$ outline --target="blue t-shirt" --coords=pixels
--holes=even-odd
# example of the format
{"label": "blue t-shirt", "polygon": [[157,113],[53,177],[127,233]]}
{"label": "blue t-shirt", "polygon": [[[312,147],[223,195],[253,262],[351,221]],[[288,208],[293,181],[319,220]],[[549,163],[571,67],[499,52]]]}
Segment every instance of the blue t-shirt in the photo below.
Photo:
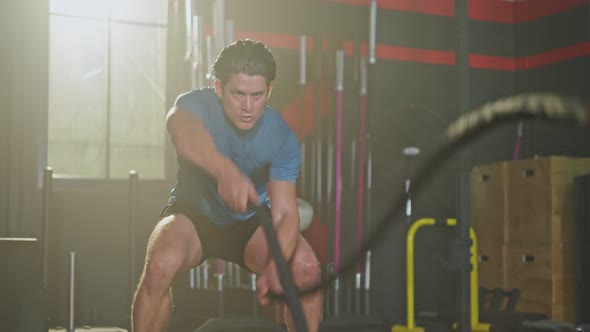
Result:
{"label": "blue t-shirt", "polygon": [[[249,130],[241,130],[235,127],[226,116],[214,90],[210,88],[198,89],[180,95],[175,102],[175,105],[198,115],[212,137],[218,151],[232,161],[253,183],[260,198],[260,204],[267,200],[267,185],[270,180],[281,180],[295,182],[299,174],[300,160],[299,144],[297,138],[278,112],[267,106],[253,128]],[[219,225],[227,225],[247,219],[253,215],[254,210],[242,215],[232,210],[223,202],[218,193],[217,180],[211,177],[202,169],[178,156],[178,163],[177,182],[172,191],[171,200],[180,200],[189,204]]]}

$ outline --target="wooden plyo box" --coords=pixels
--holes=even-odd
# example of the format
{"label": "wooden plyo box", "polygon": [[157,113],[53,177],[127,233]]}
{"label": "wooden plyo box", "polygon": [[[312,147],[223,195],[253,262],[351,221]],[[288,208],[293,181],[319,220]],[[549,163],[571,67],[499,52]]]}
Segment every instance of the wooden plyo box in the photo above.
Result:
{"label": "wooden plyo box", "polygon": [[504,244],[506,212],[506,197],[505,193],[506,183],[506,171],[508,164],[504,162],[490,164],[474,167],[470,175],[471,207],[471,224],[478,237],[479,247],[489,249],[496,247],[500,248]]}
{"label": "wooden plyo box", "polygon": [[494,289],[496,288],[507,289],[505,278],[504,267],[505,261],[504,246],[497,246],[489,247],[478,245],[478,275],[479,285],[488,289]]}
{"label": "wooden plyo box", "polygon": [[574,242],[574,224],[573,183],[574,177],[584,174],[590,173],[590,159],[582,158],[548,157],[510,162],[506,170],[505,231],[505,243],[511,246],[521,248],[537,248]]}
{"label": "wooden plyo box", "polygon": [[573,187],[574,177],[590,173],[590,158],[547,157],[535,159],[496,163],[474,167],[471,174],[471,222],[478,238],[479,278],[480,285],[489,288],[501,287],[506,289],[519,288],[522,294],[516,310],[545,313],[551,320],[574,321],[575,305],[574,224]]}
{"label": "wooden plyo box", "polygon": [[575,318],[575,271],[573,246],[554,245],[549,247],[535,248],[514,248],[506,246],[504,251],[505,255],[505,273],[506,287],[510,289],[517,288],[521,290],[521,295],[516,310],[526,312],[540,312],[557,321],[573,322]]}

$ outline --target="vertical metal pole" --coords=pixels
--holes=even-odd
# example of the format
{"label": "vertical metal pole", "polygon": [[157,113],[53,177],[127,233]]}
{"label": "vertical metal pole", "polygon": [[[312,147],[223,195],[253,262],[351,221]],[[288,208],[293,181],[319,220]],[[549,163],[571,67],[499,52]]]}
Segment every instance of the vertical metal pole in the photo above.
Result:
{"label": "vertical metal pole", "polygon": [[192,56],[191,60],[192,65],[191,80],[191,88],[195,89],[203,86],[204,82],[204,78],[205,74],[203,69],[204,65],[204,59],[203,26],[202,18],[198,16],[194,15],[192,21]]}
{"label": "vertical metal pole", "polygon": [[[336,114],[336,141],[335,180],[335,211],[334,247],[334,270],[338,276],[340,272],[340,230],[341,226],[340,223],[342,184],[342,134],[343,100],[344,51],[341,49],[336,51],[335,67],[336,73],[336,95],[337,99]],[[334,282],[334,296],[335,300],[334,313],[335,316],[339,315],[340,300],[339,296],[340,290],[340,275]]]}
{"label": "vertical metal pole", "polygon": [[[315,131],[313,127],[320,125],[314,121],[313,122],[312,130],[310,134],[311,138],[308,146],[310,151],[309,165],[310,173],[309,180],[310,184],[308,189],[309,193],[308,201],[314,206],[316,201],[317,201],[316,196],[316,189],[315,187],[317,183],[317,170],[316,166],[317,162],[316,158],[317,152],[316,154],[317,146],[315,141],[315,137],[314,133]],[[313,111],[313,105],[312,108]]]}
{"label": "vertical metal pole", "polygon": [[[327,220],[332,220],[334,213],[333,207],[334,191],[334,124],[330,114],[328,118],[327,143],[326,177],[326,202],[324,212]],[[336,282],[334,281],[333,287],[329,290],[330,294],[326,294],[327,311],[333,315],[335,305],[331,300],[336,297],[332,294],[334,291]],[[328,57],[326,57],[327,78],[328,82],[332,78],[333,68],[330,51],[332,47],[328,47]],[[337,275],[334,266],[334,256],[332,256],[332,261],[327,267],[330,275]],[[329,102],[328,110],[331,110],[331,106]],[[327,101],[331,102],[332,101],[329,97]],[[332,236],[332,241],[334,241]]]}
{"label": "vertical metal pole", "polygon": [[337,96],[336,119],[336,150],[335,173],[335,228],[334,232],[335,240],[335,269],[336,273],[339,273],[340,267],[340,229],[341,205],[342,183],[342,139],[343,105],[343,82],[344,60],[344,51],[340,49],[336,51],[336,92]]}
{"label": "vertical metal pole", "polygon": [[199,67],[202,65],[200,60],[202,49],[199,48],[199,38],[200,29],[199,31],[200,18],[197,16],[191,16],[191,36],[190,44],[191,44],[189,61],[191,66],[191,88],[195,89],[200,85],[200,81],[202,81],[202,78],[200,74]]}
{"label": "vertical metal pole", "polygon": [[43,197],[42,220],[43,252],[43,289],[45,293],[48,288],[48,279],[49,257],[49,246],[50,226],[52,202],[51,200],[52,196],[53,170],[51,167],[46,167],[43,174]]}
{"label": "vertical metal pole", "polygon": [[361,308],[361,288],[362,278],[361,273],[357,272],[355,275],[355,314],[360,314]]}
{"label": "vertical metal pole", "polygon": [[192,47],[193,45],[192,40],[193,42],[193,34],[192,36],[193,28],[192,18],[193,16],[192,0],[185,0],[185,59],[190,60],[193,55],[193,51]]}
{"label": "vertical metal pole", "polygon": [[[377,15],[377,0],[371,0],[369,12],[369,57],[367,60],[361,59],[361,99],[367,109],[364,113],[365,129],[364,139],[367,151],[366,156],[367,160],[366,183],[366,214],[364,212],[366,233],[371,234],[372,202],[372,174],[373,168],[372,159],[370,111],[375,107],[375,97],[373,92],[368,93],[374,85],[374,68],[376,64],[376,37]],[[365,259],[365,314],[370,316],[371,268],[371,251],[367,251]]]}
{"label": "vertical metal pole", "polygon": [[214,60],[215,54],[215,53],[213,49],[213,43],[212,36],[208,35],[206,37],[206,63],[207,65],[206,76],[209,81],[211,81],[214,79],[212,69],[215,59]]}
{"label": "vertical metal pole", "polygon": [[372,173],[373,169],[372,160],[372,151],[370,145],[368,145],[369,149],[367,159],[367,190],[366,207],[367,207],[366,211],[366,215],[367,233],[371,232],[370,231],[370,224],[372,216],[371,211],[372,213]]}
{"label": "vertical metal pole", "polygon": [[234,22],[232,19],[229,19],[225,20],[225,44],[228,45],[232,44],[234,41]]}
{"label": "vertical metal pole", "polygon": [[307,37],[303,34],[300,38],[300,65],[299,80],[301,100],[300,115],[300,138],[301,160],[300,191],[299,196],[306,197],[307,168],[305,136],[306,134],[306,100],[305,96],[306,76],[306,49]]}
{"label": "vertical metal pole", "polygon": [[217,279],[218,301],[218,309],[219,317],[222,318],[224,317],[224,308],[223,287],[223,283],[224,275],[223,273],[219,273],[215,275]]}
{"label": "vertical metal pole", "polygon": [[351,142],[351,148],[350,146],[351,151],[350,162],[350,180],[349,178],[350,183],[349,188],[353,189],[354,190],[356,183],[356,177],[355,179],[356,172],[357,146],[357,142],[354,138]]}
{"label": "vertical metal pole", "polygon": [[326,182],[327,207],[331,207],[333,196],[334,164],[334,144],[332,139],[330,139],[328,145],[327,171],[326,179],[327,183]]}
{"label": "vertical metal pole", "polygon": [[[468,40],[469,42],[469,25],[468,4],[467,0],[457,1],[456,9],[457,8],[459,43],[458,61],[459,77],[459,109],[461,114],[465,114],[469,108],[469,95],[470,91],[469,86],[469,65],[468,61],[469,49]],[[471,313],[470,302],[471,295],[470,282],[470,273],[472,268],[469,257],[469,246],[461,247],[459,278],[459,285],[458,285],[460,304],[459,327],[461,332],[471,332]],[[468,243],[470,240],[470,223],[468,218],[459,222],[459,233],[460,243]]]}
{"label": "vertical metal pole", "polygon": [[250,287],[252,299],[252,306],[253,316],[258,316],[258,302],[256,298],[256,290],[257,292],[256,281],[257,277],[255,273],[251,273],[250,278]]}
{"label": "vertical metal pole", "polygon": [[133,301],[134,292],[136,281],[136,266],[135,253],[136,245],[135,232],[137,220],[137,210],[138,188],[138,173],[134,170],[129,171],[129,222],[128,229],[129,271],[129,287],[130,293],[129,295],[130,301]]}
{"label": "vertical metal pole", "polygon": [[[367,58],[363,56],[360,60],[360,99],[359,134],[358,183],[357,184],[357,227],[356,231],[357,241],[357,254],[360,255],[360,251],[363,246],[364,238],[364,222],[365,212],[364,214],[365,188],[366,183],[365,180],[366,158],[365,144],[366,138],[366,114],[367,76]],[[357,272],[360,272],[362,264],[362,258],[359,257],[357,264]]]}
{"label": "vertical metal pole", "polygon": [[69,300],[69,323],[68,327],[70,332],[73,332],[75,327],[75,270],[75,265],[76,253],[72,251],[70,254],[70,277]]}
{"label": "vertical metal pole", "polygon": [[[323,197],[323,178],[322,174],[323,160],[322,148],[323,144],[322,121],[322,96],[323,92],[322,87],[323,69],[322,64],[323,60],[322,43],[320,34],[315,34],[314,47],[315,45],[314,56],[314,67],[313,71],[315,74],[313,79],[315,84],[314,95],[313,112],[315,139],[315,170],[313,182],[315,186],[315,198],[312,202],[319,218],[319,219],[323,221],[324,214]],[[321,241],[318,230],[316,238]]]}
{"label": "vertical metal pole", "polygon": [[365,298],[365,315],[368,316],[370,315],[370,300],[371,278],[371,251],[367,251],[365,259],[365,274],[364,272],[365,278],[364,282]]}
{"label": "vertical metal pole", "polygon": [[241,275],[241,266],[237,264],[233,264],[235,269],[234,276],[235,280],[234,283],[238,288],[242,286]]}
{"label": "vertical metal pole", "polygon": [[202,264],[203,274],[203,288],[207,289],[209,286],[209,261],[207,260]]}
{"label": "vertical metal pole", "polygon": [[405,212],[407,220],[407,223],[410,224],[412,223],[412,215],[411,194],[411,180],[406,178],[405,185],[406,203],[406,207]]}
{"label": "vertical metal pole", "polygon": [[[325,318],[329,318],[327,316],[332,314],[332,293],[331,284],[330,287],[326,287],[324,297],[324,312],[326,313]],[[332,263],[327,263],[325,267],[325,268],[327,272],[328,276],[332,276],[334,272]]]}
{"label": "vertical metal pole", "polygon": [[225,264],[223,260],[218,258],[217,260],[216,258],[216,270],[215,270],[217,275],[223,275],[225,272]]}
{"label": "vertical metal pole", "polygon": [[300,38],[300,69],[299,82],[301,86],[305,86],[306,84],[306,72],[307,66],[306,68],[307,46],[307,36],[305,35],[301,35]]}
{"label": "vertical metal pole", "polygon": [[[316,170],[315,174],[316,194],[316,208],[319,214],[321,211],[319,210],[323,208],[322,189],[323,180],[322,175],[322,142],[321,137],[319,134],[316,142],[316,146],[315,150],[316,154]],[[316,126],[320,126],[319,120],[316,124]]]}
{"label": "vertical metal pole", "polygon": [[[333,206],[333,196],[334,164],[334,144],[333,139],[330,134],[328,141],[328,151],[326,177],[326,217],[330,219],[333,215],[333,211],[329,211]],[[336,300],[337,294],[327,294],[326,298],[327,300],[327,308],[329,309],[331,305],[334,306],[333,310],[327,312],[331,312],[333,316],[336,311],[337,303],[330,303],[331,297],[328,295],[333,295],[334,300]],[[337,272],[334,268],[334,261],[328,265],[328,269],[330,274],[336,274],[337,277]],[[337,285],[337,278],[334,282],[332,292],[336,293]],[[330,132],[331,135],[331,129]]]}
{"label": "vertical metal pole", "polygon": [[215,50],[215,53],[219,53],[225,46],[225,11],[225,4],[224,0],[215,0],[213,4],[213,31],[215,42],[213,46]]}
{"label": "vertical metal pole", "polygon": [[234,287],[234,281],[235,281],[233,273],[234,271],[233,263],[226,261],[226,266],[225,270],[227,274],[227,286],[230,287]]}
{"label": "vertical metal pole", "polygon": [[369,15],[370,16],[369,21],[370,26],[369,27],[369,62],[373,65],[376,61],[376,51],[375,53],[376,45],[376,35],[377,13],[377,0],[371,0],[370,4]]}
{"label": "vertical metal pole", "polygon": [[[334,302],[333,315],[334,317],[338,317],[340,312],[340,276],[337,274],[337,278],[334,281]],[[337,273],[339,272],[337,271],[334,272]]]}
{"label": "vertical metal pole", "polygon": [[202,271],[201,266],[197,266],[196,268],[192,269],[194,283],[193,283],[191,288],[193,288],[200,289],[202,286],[201,269]]}

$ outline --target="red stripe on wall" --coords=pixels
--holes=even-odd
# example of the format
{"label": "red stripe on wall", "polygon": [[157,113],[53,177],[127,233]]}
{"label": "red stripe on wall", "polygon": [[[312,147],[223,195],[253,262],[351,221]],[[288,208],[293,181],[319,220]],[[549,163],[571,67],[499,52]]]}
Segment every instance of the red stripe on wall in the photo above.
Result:
{"label": "red stripe on wall", "polygon": [[352,56],[354,52],[354,43],[351,41],[345,41],[343,44],[343,46],[344,54],[348,56]]}
{"label": "red stripe on wall", "polygon": [[[343,48],[345,55],[351,56],[354,55],[355,49],[355,48],[359,47],[358,45],[355,45],[353,41],[347,41],[343,42]],[[368,54],[368,47],[367,43],[360,43],[360,53],[361,56],[367,56]]]}
{"label": "red stripe on wall", "polygon": [[[485,69],[507,71],[534,68],[580,57],[590,55],[590,42],[584,42],[530,56],[521,57],[517,59],[510,57],[491,56],[479,54],[470,54],[469,63],[471,67]],[[378,59],[384,60],[413,62],[443,65],[454,65],[456,61],[455,53],[450,51],[410,48],[398,46],[378,44],[376,48],[376,55]],[[262,41],[272,48],[299,49],[300,40],[298,35],[258,32],[242,32],[235,33],[238,38],[250,38]],[[346,55],[352,55],[354,45],[352,41],[344,41],[343,46]],[[368,48],[366,43],[361,43],[361,55],[368,55]],[[313,39],[308,36],[307,43],[308,51],[313,51]]]}
{"label": "red stripe on wall", "polygon": [[[422,49],[412,48],[380,44],[382,45],[376,45],[376,57],[379,59],[399,61],[418,62],[432,64],[438,64],[451,65],[455,64],[455,56],[454,52],[437,50]],[[344,41],[342,47],[345,54],[349,56],[353,55],[355,44],[351,41]],[[361,55],[368,55],[368,47],[366,43],[361,43]]]}
{"label": "red stripe on wall", "polygon": [[433,15],[446,16],[455,16],[455,0],[377,0],[378,8],[401,11],[415,12]]}
{"label": "red stripe on wall", "polygon": [[516,71],[516,62],[514,58],[494,56],[489,56],[477,54],[470,54],[468,59],[469,63],[469,66],[473,68],[494,70],[505,71]]}
{"label": "red stripe on wall", "polygon": [[583,42],[577,44],[553,50],[530,56],[522,57],[518,59],[518,69],[526,69],[535,68],[569,60],[576,58],[590,55],[590,42]]}
{"label": "red stripe on wall", "polygon": [[503,23],[514,23],[515,19],[515,12],[514,3],[506,1],[496,0],[469,0],[468,9],[469,18],[475,20],[491,21]]}
{"label": "red stripe on wall", "polygon": [[[420,13],[441,16],[454,16],[455,7],[454,6],[455,0],[377,0],[377,6],[381,9],[391,10]],[[362,6],[367,6],[370,4],[370,0],[321,0],[327,2],[341,3]]]}
{"label": "red stripe on wall", "polygon": [[517,22],[524,22],[551,15],[582,5],[590,3],[590,0],[528,0],[526,1],[516,3],[516,16]]}
{"label": "red stripe on wall", "polygon": [[281,110],[281,115],[290,127],[296,134],[300,142],[302,140],[301,125],[302,116],[301,111],[302,110],[301,103],[304,97],[305,99],[305,136],[309,135],[312,131],[313,127],[313,108],[314,88],[312,84],[307,84],[305,91],[304,96],[298,95],[289,105]]}
{"label": "red stripe on wall", "polygon": [[[433,64],[438,64],[451,65],[455,64],[455,54],[450,51],[433,50],[412,48],[381,44],[376,46],[376,55],[378,59],[399,61],[418,62]],[[236,33],[237,39],[249,38],[261,41],[271,48],[299,49],[299,36],[286,34],[259,32],[247,32],[241,31]],[[353,41],[343,41],[343,48],[346,55],[353,55]],[[361,55],[368,55],[368,47],[365,43],[361,43]],[[313,40],[308,36],[307,43],[308,51],[313,51]]]}
{"label": "red stripe on wall", "polygon": [[[287,34],[252,31],[238,31],[235,33],[236,39],[241,39],[248,38],[262,42],[271,48],[272,48],[300,49],[300,35]],[[312,37],[307,37],[306,43],[308,52],[314,50],[313,41]]]}
{"label": "red stripe on wall", "polygon": [[[590,3],[590,0],[528,0],[520,1],[498,0],[469,0],[469,15],[471,19],[504,23],[512,23],[528,21],[547,16],[573,8],[581,5]],[[455,0],[377,0],[378,8],[382,9],[399,11],[423,13],[424,14],[442,16],[455,16]],[[321,0],[327,2],[339,3],[362,6],[368,6],[371,0]]]}
{"label": "red stripe on wall", "polygon": [[416,62],[432,64],[449,65],[455,65],[455,53],[450,51],[420,49],[378,44],[376,47],[375,52],[378,59],[401,61]]}
{"label": "red stripe on wall", "polygon": [[530,0],[514,2],[502,0],[469,0],[469,17],[474,20],[490,21],[510,24],[524,22],[555,14],[581,5],[590,3],[590,0]]}
{"label": "red stripe on wall", "polygon": [[481,54],[471,54],[469,57],[469,63],[470,67],[475,68],[506,71],[526,70],[536,68],[590,55],[590,41],[577,44],[533,55],[516,58],[480,55]]}

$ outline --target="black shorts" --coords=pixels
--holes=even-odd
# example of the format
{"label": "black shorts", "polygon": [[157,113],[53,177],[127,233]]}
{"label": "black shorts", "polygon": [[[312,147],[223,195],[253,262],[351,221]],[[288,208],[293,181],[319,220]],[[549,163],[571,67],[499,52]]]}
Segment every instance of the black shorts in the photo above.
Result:
{"label": "black shorts", "polygon": [[258,227],[259,223],[256,216],[229,226],[219,226],[215,224],[207,217],[196,210],[188,204],[182,202],[178,201],[168,204],[164,207],[160,216],[161,219],[170,215],[177,213],[183,214],[189,218],[197,230],[202,246],[202,259],[199,264],[209,258],[217,258],[238,264],[247,269],[245,262],[245,257],[244,253],[246,245]]}

